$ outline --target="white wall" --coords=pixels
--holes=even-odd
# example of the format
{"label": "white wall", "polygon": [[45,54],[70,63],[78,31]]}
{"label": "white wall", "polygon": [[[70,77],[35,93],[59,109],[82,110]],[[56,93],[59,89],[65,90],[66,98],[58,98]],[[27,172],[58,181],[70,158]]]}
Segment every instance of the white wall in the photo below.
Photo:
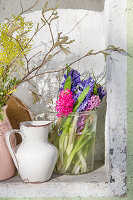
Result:
{"label": "white wall", "polygon": [[[55,7],[59,2],[59,8],[64,9],[82,9],[91,10],[99,12],[103,11],[104,7],[104,0],[69,0],[48,0],[49,6],[51,7]],[[5,17],[9,17],[13,14],[11,13],[18,14],[22,11],[21,10],[20,1],[18,0],[0,0],[0,10],[1,12],[0,17],[0,21],[2,21]],[[22,0],[22,2],[24,9],[31,7],[35,2],[37,0]],[[46,0],[39,0],[38,2],[32,10],[39,10],[43,8],[46,2]]]}
{"label": "white wall", "polygon": [[[105,153],[106,163],[106,167],[110,181],[110,186],[109,190],[115,195],[120,195],[125,194],[126,190],[126,138],[127,126],[126,128],[127,120],[127,113],[126,90],[126,83],[127,61],[127,55],[117,53],[113,52],[107,61],[107,73],[106,77],[107,83],[107,103],[106,122],[105,137],[106,149]],[[106,0],[105,9],[106,31],[106,41],[107,45],[112,44],[123,49],[127,52],[127,26],[126,22],[127,18],[127,14],[126,10],[127,2],[122,0]]]}
{"label": "white wall", "polygon": [[[65,66],[66,63],[70,63],[83,55],[85,55],[89,50],[93,49],[96,51],[103,49],[105,49],[105,39],[103,19],[103,13],[95,13],[94,11],[80,10],[74,10],[66,9],[68,10],[59,9],[58,12],[60,17],[53,25],[53,32],[56,39],[57,35],[57,31],[63,33],[63,35],[68,35],[70,39],[75,39],[74,43],[70,45],[70,51],[71,53],[67,56],[63,53],[54,57],[48,64],[43,67],[46,71],[53,69],[57,69]],[[72,67],[79,70],[81,74],[85,75],[90,73],[92,68],[96,75],[102,74],[103,76],[105,63],[104,58],[101,54],[97,56],[91,56],[73,65]],[[39,63],[43,56],[47,52],[51,45],[52,44],[48,42],[52,40],[51,39],[48,28],[43,28],[37,35],[34,39],[33,44],[34,42],[33,49],[28,57],[30,57],[36,53],[42,50],[42,54],[33,60],[32,65]],[[48,94],[51,94],[52,89],[52,97],[56,96],[57,90],[57,86],[56,82],[58,81],[54,78],[56,74],[53,75],[49,75],[49,82],[43,81],[48,78],[47,76],[43,77],[39,77],[37,80],[37,86],[40,92],[43,96],[48,98]],[[40,107],[40,105],[33,105],[32,100],[27,101],[27,95],[23,96],[18,94],[17,90],[16,95],[22,99],[24,103],[36,113],[40,113],[44,107]],[[25,14],[26,19],[33,21],[35,28],[38,22],[40,22],[41,14],[40,10],[26,15]],[[50,87],[52,83],[52,88]]]}
{"label": "white wall", "polygon": [[[120,0],[105,0],[105,8],[104,5],[104,1],[102,0],[71,1],[72,3],[65,0],[61,1],[61,8],[74,8],[72,9],[60,9],[59,14],[61,18],[53,28],[55,29],[61,30],[69,35],[71,39],[76,39],[75,43],[71,45],[71,54],[67,57],[62,55],[56,59],[47,66],[51,68],[70,61],[83,54],[88,50],[92,48],[96,50],[100,49],[104,49],[106,45],[112,44],[120,47],[126,50],[126,1]],[[109,182],[109,196],[118,195],[124,195],[126,191],[126,74],[127,64],[126,57],[119,54],[113,53],[108,60],[106,65],[107,73],[106,79],[107,81],[107,101],[106,124],[105,136],[106,148],[105,156],[106,158],[106,167],[108,174]],[[103,104],[99,115],[98,128],[97,126],[98,138],[96,148],[96,159],[101,160],[104,154],[104,131],[105,109],[105,104]],[[90,68],[93,67],[95,73],[98,74],[104,71],[104,66],[105,66],[103,57],[99,56],[83,60],[83,61],[73,67],[80,69],[83,73],[87,73]],[[27,83],[27,87],[23,86],[17,92],[17,96],[24,101],[24,103],[37,113],[42,112],[45,106],[44,102],[34,105],[33,104],[31,93],[27,90],[29,86]],[[1,20],[6,15],[10,15],[12,11],[17,13],[20,9],[20,6],[18,9],[18,0],[0,0]],[[37,86],[44,96],[46,100],[51,88],[56,91],[55,79],[50,77],[49,76],[45,86],[42,79]],[[38,49],[46,50],[46,46],[43,42],[47,43],[47,39],[48,33],[44,35],[41,31],[34,42],[34,52]],[[33,21],[35,25],[38,21],[40,10],[25,16]],[[30,3],[34,1],[23,1],[27,6],[32,4]],[[40,9],[44,1],[42,0],[36,9]],[[49,1],[52,5],[57,1]],[[82,10],[74,10],[77,8],[82,8]],[[54,96],[55,93],[51,93],[53,99]],[[76,23],[80,21],[80,23]]]}
{"label": "white wall", "polygon": [[[75,39],[74,43],[70,45],[70,51],[71,53],[67,56],[63,53],[57,56],[50,62],[44,67],[46,71],[49,70],[65,66],[66,63],[69,63],[85,54],[90,50],[93,49],[96,51],[103,49],[105,49],[105,40],[104,23],[103,12],[97,12],[85,10],[59,9],[58,12],[59,16],[59,20],[56,21],[55,24],[53,22],[53,30],[56,39],[56,31],[64,33],[62,35],[68,35],[70,39]],[[34,83],[38,89],[40,94],[42,94],[43,98],[40,103],[33,104],[33,100],[31,92],[28,91],[32,86],[26,83],[26,87],[22,85],[16,92],[15,95],[19,98],[35,113],[41,113],[45,108],[49,98],[56,99],[58,89],[57,80],[54,75],[43,76],[33,80],[32,83]],[[73,65],[73,69],[79,69],[80,73],[86,75],[93,69],[95,74],[103,76],[105,68],[105,63],[103,54],[96,56],[92,56],[85,59]],[[33,61],[31,64],[38,63],[48,49],[47,45],[51,45],[49,42],[51,39],[49,35],[49,30],[44,28],[38,34],[35,38],[33,43],[34,43],[33,49],[29,56],[33,55],[37,52],[41,50],[43,52],[42,55]],[[99,116],[100,122],[98,123],[97,134],[97,142],[96,159],[100,160],[104,160],[104,126],[105,106],[102,105],[100,113],[99,111]],[[41,11],[37,11],[32,13],[25,15],[26,19],[33,21],[35,28],[41,17]],[[23,87],[25,95],[23,95]]]}
{"label": "white wall", "polygon": [[[71,1],[71,3],[62,0],[60,7],[69,8],[87,8],[85,9],[58,9],[59,19],[53,23],[53,31],[56,39],[57,31],[69,36],[70,39],[75,39],[74,43],[70,45],[70,51],[72,53],[67,56],[63,54],[56,57],[46,66],[44,66],[45,70],[49,69],[49,70],[64,66],[72,61],[88,52],[89,50],[94,49],[94,52],[105,48],[104,11],[103,13],[104,4],[103,0],[93,0],[86,1],[84,0],[84,3],[80,1]],[[39,92],[43,97],[39,103],[33,104],[33,97],[29,89],[31,89],[36,92],[32,86],[28,83],[21,85],[15,93],[15,95],[23,101],[25,105],[29,107],[33,113],[37,114],[43,112],[50,98],[56,100],[58,88],[56,76],[47,75],[49,76],[40,77],[31,81],[35,84]],[[74,69],[78,69],[81,73],[85,75],[89,73],[93,69],[95,74],[103,76],[105,69],[105,64],[104,57],[101,55],[89,57],[73,65]],[[97,137],[95,157],[96,160],[104,160],[104,136],[105,116],[106,106],[105,100],[98,113]],[[38,57],[30,65],[37,64],[48,49],[47,45],[50,46],[49,39],[51,40],[48,29],[44,28],[37,35],[34,39],[33,44],[33,49],[29,56],[33,55],[37,52],[41,50],[42,51],[42,55]],[[1,1],[2,11],[1,19],[7,15],[10,16],[12,12],[17,14],[20,9],[19,5],[17,9],[18,1],[6,1]],[[27,20],[31,20],[34,24],[34,29],[39,21],[41,23],[41,11],[35,11],[25,15]],[[25,9],[33,4],[33,1],[27,1],[29,2],[22,1]],[[44,1],[39,1],[39,4],[36,9],[39,9],[43,4],[44,6]],[[55,5],[56,1],[49,1],[49,5]]]}

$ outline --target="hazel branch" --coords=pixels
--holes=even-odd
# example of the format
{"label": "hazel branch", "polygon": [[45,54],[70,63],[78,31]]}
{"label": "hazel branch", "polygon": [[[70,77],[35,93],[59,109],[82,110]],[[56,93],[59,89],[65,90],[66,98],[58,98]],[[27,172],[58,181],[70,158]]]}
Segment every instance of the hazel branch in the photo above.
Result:
{"label": "hazel branch", "polygon": [[38,52],[28,59],[28,63],[29,62],[36,56],[42,52],[43,51],[40,51]]}
{"label": "hazel branch", "polygon": [[79,61],[88,56],[94,55],[103,54],[105,58],[105,62],[107,57],[107,56],[111,54],[107,52],[109,51],[113,52],[112,51],[116,52],[114,51],[121,53],[126,53],[124,50],[119,47],[116,47],[112,45],[109,45],[108,48],[104,49],[106,50],[97,51],[99,52],[94,52],[94,50],[93,49],[88,52],[88,53],[81,57],[69,64],[69,66],[70,66]]}
{"label": "hazel branch", "polygon": [[22,1],[20,0],[20,4],[22,12],[20,13],[23,13],[23,8]]}
{"label": "hazel branch", "polygon": [[[41,19],[43,23],[39,28],[39,23],[35,31],[26,44],[24,44],[24,48],[18,38],[17,39],[10,36],[11,37],[17,41],[21,49],[17,55],[11,61],[9,65],[4,64],[6,67],[4,73],[6,74],[9,70],[11,66],[14,69],[13,63],[14,64],[18,58],[24,56],[25,59],[27,64],[26,71],[28,73],[24,73],[23,77],[15,84],[17,85],[12,86],[9,91],[7,91],[6,95],[2,96],[0,99],[1,103],[4,99],[6,103],[6,101],[11,95],[13,90],[17,88],[20,84],[30,80],[36,77],[42,76],[42,75],[63,72],[70,66],[89,56],[101,54],[105,55],[104,56],[106,61],[107,56],[113,51],[115,51],[121,53],[125,53],[125,51],[119,47],[116,47],[112,45],[110,45],[104,50],[95,52],[93,49],[88,52],[84,55],[78,58],[74,61],[72,62],[68,65],[59,69],[52,70],[39,73],[39,70],[55,56],[61,52],[61,51],[68,55],[69,51],[68,47],[66,47],[66,45],[71,44],[74,40],[69,41],[68,36],[62,36],[62,33],[58,33],[57,39],[54,38],[53,32],[51,26],[52,21],[58,18],[56,10],[57,8],[58,7],[54,8],[47,9],[48,2],[46,2],[44,7],[42,11],[42,17]],[[47,51],[42,59],[41,63],[37,66],[35,66],[31,69],[29,69],[29,64],[32,59],[41,52],[37,53],[30,58],[28,59],[26,55],[25,54],[25,50],[31,42],[36,35],[45,25],[49,25],[48,26],[52,41],[52,45],[51,46]],[[28,11],[29,11],[37,4],[38,0],[29,8],[25,10],[23,8],[22,1],[20,0],[21,12],[18,16],[19,16]],[[49,11],[52,12],[48,18],[45,17],[45,13]],[[13,23],[15,19],[14,19],[9,23]],[[4,79],[4,75],[2,78]],[[25,33],[26,32],[22,33],[25,34]]]}
{"label": "hazel branch", "polygon": [[[49,28],[52,40],[53,46],[54,44],[54,39],[51,27],[51,22],[50,24],[46,18],[45,17],[43,13],[43,17],[45,21]],[[51,14],[51,16],[52,16],[52,15]]]}
{"label": "hazel branch", "polygon": [[11,62],[9,66],[9,69],[12,65],[16,60],[23,52],[31,42],[35,36],[45,25],[44,24],[38,29],[37,29],[29,40],[23,49]]}
{"label": "hazel branch", "polygon": [[[24,51],[24,49],[21,44],[20,41],[11,35],[5,34],[15,40],[19,45],[21,49],[21,51]],[[25,53],[23,54],[27,64],[27,70],[29,74],[29,61]]]}
{"label": "hazel branch", "polygon": [[26,12],[31,11],[31,9],[35,7],[39,0],[36,0],[34,4],[30,7],[29,8],[24,10],[23,8],[22,1],[20,0],[20,3],[22,11],[21,11],[20,15],[24,14]]}
{"label": "hazel branch", "polygon": [[57,73],[67,69],[69,67],[79,61],[86,57],[94,55],[103,54],[105,56],[109,55],[111,54],[107,52],[110,51],[112,51],[110,52],[115,51],[121,53],[125,52],[124,50],[119,48],[120,47],[116,47],[112,45],[109,45],[107,49],[101,51],[93,52],[95,50],[90,50],[88,53],[81,57],[69,64],[65,67],[57,70],[47,71],[37,74],[36,74],[32,76],[27,79],[24,79],[28,77],[28,76],[23,79],[22,82],[24,82],[32,79],[38,76],[41,76],[46,74]]}
{"label": "hazel branch", "polygon": [[[9,91],[7,92],[9,92],[17,88],[20,84],[26,82],[24,81],[28,81],[34,78],[34,77],[41,76],[46,74],[57,73],[67,69],[70,66],[86,57],[93,55],[102,54],[108,56],[106,55],[110,55],[111,54],[106,52],[109,51],[113,52],[111,51],[113,51],[121,53],[127,53],[124,50],[119,47],[116,47],[112,45],[109,45],[107,49],[103,50],[104,51],[92,52],[95,50],[90,50],[88,53],[76,60],[71,63],[65,67],[58,70],[54,70],[48,71],[38,74],[34,75],[31,77],[27,79],[25,79],[29,76],[27,75],[24,77],[23,77],[21,81]],[[12,94],[8,94],[8,95],[1,98],[0,101],[2,101],[4,99],[8,99],[11,95]]]}

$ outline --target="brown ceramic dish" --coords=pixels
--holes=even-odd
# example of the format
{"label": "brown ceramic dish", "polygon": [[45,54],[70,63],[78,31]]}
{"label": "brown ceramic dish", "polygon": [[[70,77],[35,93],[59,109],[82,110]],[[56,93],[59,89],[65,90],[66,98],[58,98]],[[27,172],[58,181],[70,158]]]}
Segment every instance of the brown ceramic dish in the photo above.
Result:
{"label": "brown ceramic dish", "polygon": [[[8,118],[10,122],[13,129],[19,129],[19,126],[20,122],[27,121],[31,121],[32,119],[27,107],[17,98],[13,96],[13,97],[10,98],[7,103],[8,106],[6,112]],[[18,134],[16,134],[17,142],[18,145],[21,141],[21,136]]]}

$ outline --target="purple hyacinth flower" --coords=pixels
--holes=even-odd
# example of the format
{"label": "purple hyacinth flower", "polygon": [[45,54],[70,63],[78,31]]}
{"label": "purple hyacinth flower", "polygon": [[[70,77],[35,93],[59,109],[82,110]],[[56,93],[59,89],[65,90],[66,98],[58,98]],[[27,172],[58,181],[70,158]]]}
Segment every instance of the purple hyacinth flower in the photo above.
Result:
{"label": "purple hyacinth flower", "polygon": [[71,90],[75,96],[74,92],[77,90],[77,87],[81,81],[80,78],[80,72],[79,74],[77,70],[73,70],[73,68],[68,75],[68,76],[65,74],[64,75],[64,80],[60,89],[60,93],[64,88],[65,82],[67,78],[69,76],[71,76]]}
{"label": "purple hyacinth flower", "polygon": [[86,87],[90,86],[90,89],[88,93],[83,101],[77,110],[77,112],[84,111],[86,108],[88,104],[88,102],[90,99],[93,93],[94,85],[95,81],[90,77],[88,77],[90,78],[81,82],[83,83],[79,84],[79,88],[77,94],[77,99],[79,97],[82,92]]}
{"label": "purple hyacinth flower", "polygon": [[107,93],[104,91],[102,86],[98,88],[97,87],[97,92],[101,101],[103,98]]}
{"label": "purple hyacinth flower", "polygon": [[64,80],[61,85],[60,92],[64,89],[65,82],[67,78],[67,76],[68,75],[64,74]]}
{"label": "purple hyacinth flower", "polygon": [[60,130],[59,134],[57,135],[61,136],[61,135],[63,131],[64,130]]}
{"label": "purple hyacinth flower", "polygon": [[[79,120],[78,118],[77,127],[77,131],[80,132],[81,132],[84,128],[86,117],[85,115],[81,116],[80,116]],[[78,132],[78,134],[79,134],[79,133]]]}
{"label": "purple hyacinth flower", "polygon": [[64,80],[60,89],[60,93],[64,88],[65,82],[67,78],[69,76],[71,76],[71,91],[73,92],[73,96],[74,102],[75,103],[80,95],[86,87],[90,86],[90,89],[88,93],[83,101],[77,110],[77,112],[84,111],[86,108],[88,104],[88,102],[90,99],[93,93],[94,85],[95,81],[90,77],[86,80],[81,81],[80,77],[80,73],[78,73],[78,71],[72,69],[68,75],[64,74]]}
{"label": "purple hyacinth flower", "polygon": [[71,90],[72,92],[76,92],[74,91],[77,90],[77,87],[81,81],[80,78],[80,73],[79,73],[75,70],[72,69],[68,75],[69,76],[71,76],[71,83],[72,81]]}

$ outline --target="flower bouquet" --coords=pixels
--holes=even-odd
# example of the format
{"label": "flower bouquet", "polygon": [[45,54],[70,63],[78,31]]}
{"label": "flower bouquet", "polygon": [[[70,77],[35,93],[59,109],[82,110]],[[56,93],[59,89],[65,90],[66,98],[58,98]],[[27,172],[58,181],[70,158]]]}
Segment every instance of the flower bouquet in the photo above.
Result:
{"label": "flower bouquet", "polygon": [[58,151],[58,158],[55,169],[55,173],[68,174],[83,174],[93,170],[94,154],[95,143],[96,129],[96,111],[99,106],[103,98],[106,94],[101,85],[97,84],[95,80],[91,76],[87,79],[82,80],[80,74],[76,71],[69,67],[67,69],[67,74],[64,74],[64,80],[60,89],[59,97],[56,103],[56,111],[57,111],[56,115],[58,119],[54,124],[52,129],[50,133],[49,141],[57,147]]}

